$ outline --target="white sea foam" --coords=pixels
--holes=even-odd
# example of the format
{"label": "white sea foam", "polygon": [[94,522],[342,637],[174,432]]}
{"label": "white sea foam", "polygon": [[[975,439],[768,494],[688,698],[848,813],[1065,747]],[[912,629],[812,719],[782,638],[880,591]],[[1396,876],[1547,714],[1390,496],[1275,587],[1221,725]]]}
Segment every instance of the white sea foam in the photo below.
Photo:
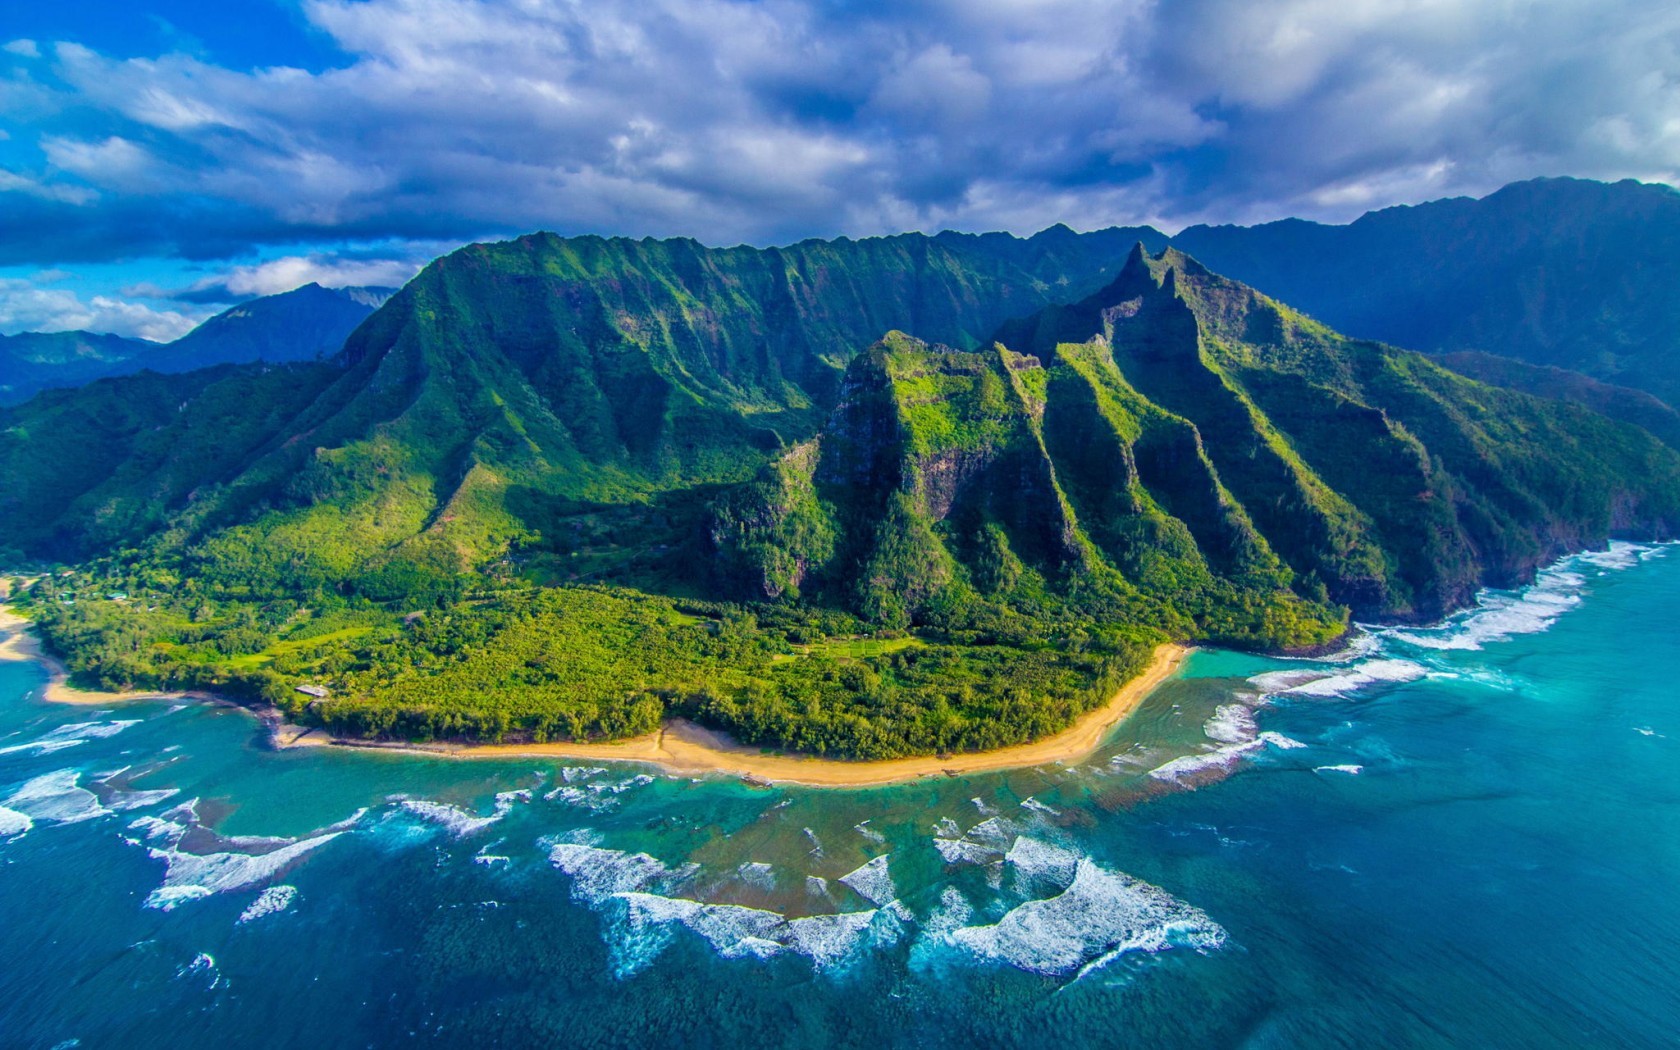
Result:
{"label": "white sea foam", "polygon": [[550,848],[550,861],[558,869],[573,878],[573,896],[586,903],[598,904],[612,896],[654,887],[668,889],[687,880],[696,869],[692,864],[675,870],[645,853],[631,853],[576,843],[557,843]]}
{"label": "white sea foam", "polygon": [[291,907],[298,893],[294,886],[286,885],[276,885],[264,889],[258,896],[242,913],[237,921],[242,925],[257,919],[280,913]]}
{"label": "white sea foam", "polygon": [[0,840],[7,840],[24,835],[33,828],[33,821],[28,815],[5,807],[0,807]]}
{"label": "white sea foam", "polygon": [[1020,802],[1020,806],[1029,810],[1041,813],[1046,816],[1053,817],[1061,815],[1059,811],[1032,797],[1028,797]]}
{"label": "white sea foam", "polygon": [[858,831],[863,837],[872,843],[879,845],[884,843],[885,839],[883,835],[868,826],[870,821],[866,819],[854,826],[854,830]]}
{"label": "white sea foam", "polygon": [[1363,766],[1356,764],[1338,764],[1313,767],[1315,772],[1326,773],[1330,772],[1351,775],[1358,775],[1362,773]]}
{"label": "white sea foam", "polygon": [[1487,644],[1506,640],[1512,636],[1545,632],[1563,615],[1578,605],[1585,577],[1562,566],[1541,571],[1534,584],[1522,591],[1484,591],[1478,596],[1476,609],[1453,616],[1437,627],[1389,630],[1376,632],[1417,647],[1436,650],[1480,650]]}
{"label": "white sea foam", "polygon": [[76,770],[65,769],[35,777],[22,785],[3,805],[35,820],[56,823],[75,823],[108,815],[112,812],[101,804],[95,794],[79,786],[80,773]]}
{"label": "white sea foam", "polygon": [[226,852],[203,854],[188,853],[171,846],[166,848],[148,847],[150,857],[166,862],[164,883],[147,898],[146,907],[169,911],[187,901],[244,888],[268,879],[305,854],[338,837],[339,831],[303,839],[267,853],[257,854]]}
{"label": "white sea foam", "polygon": [[961,926],[940,936],[945,942],[977,958],[1005,963],[1035,973],[1058,977],[1076,974],[1094,961],[1136,951],[1156,952],[1179,945],[1205,951],[1218,948],[1225,942],[1225,931],[1205,913],[1155,886],[1124,873],[1109,871],[1082,857],[1067,888],[1053,897],[1028,901],[1013,908],[995,925]]}
{"label": "white sea foam", "polygon": [[[673,868],[650,856],[573,843],[552,845],[549,857],[556,867],[572,877],[574,897],[604,912],[613,920],[608,939],[616,975],[627,976],[647,965],[668,945],[675,929],[685,928],[700,936],[720,955],[727,958],[765,957],[789,951],[805,956],[820,969],[838,963],[862,942],[864,934],[873,926],[897,928],[902,911],[890,914],[884,909],[790,919],[776,912],[730,904],[717,904],[669,894],[692,881],[694,865]],[[807,880],[808,892],[826,895],[827,886],[821,879]],[[879,875],[891,887],[883,866]]]}
{"label": "white sea foam", "polygon": [[888,869],[888,855],[882,855],[872,859],[861,866],[842,876],[838,880],[875,905],[880,906],[896,899],[898,894]]}
{"label": "white sea foam", "polygon": [[[1220,705],[1204,725],[1204,734],[1218,746],[1202,752],[1177,757],[1149,771],[1149,777],[1181,786],[1189,786],[1201,777],[1215,772],[1232,770],[1245,758],[1259,753],[1269,746],[1287,750],[1305,747],[1301,742],[1272,731],[1259,731],[1253,708],[1239,703]],[[1297,672],[1284,672],[1293,675]]]}
{"label": "white sea foam", "polygon": [[1340,673],[1323,676],[1291,686],[1283,691],[1286,695],[1316,697],[1343,697],[1381,683],[1401,683],[1418,680],[1427,675],[1428,669],[1421,664],[1403,659],[1372,659],[1353,665]]}
{"label": "white sea foam", "polygon": [[936,836],[933,840],[934,845],[945,862],[950,865],[967,864],[984,864],[996,858],[999,852],[996,848],[960,838],[949,838]]}
{"label": "white sea foam", "polygon": [[738,867],[736,874],[739,879],[746,884],[762,890],[773,890],[776,882],[773,865],[763,862],[745,862]]}
{"label": "white sea foam", "polygon": [[1002,852],[1008,848],[1015,838],[1020,826],[1005,818],[993,816],[970,828],[963,836],[966,840],[986,846],[995,848],[997,852]]}
{"label": "white sea foam", "polygon": [[1080,859],[1079,854],[1065,848],[1025,836],[1016,839],[1003,859],[1014,873],[1016,888],[1025,895],[1041,896],[1049,892],[1060,891],[1072,882]]}
{"label": "white sea foam", "polygon": [[402,807],[429,822],[440,826],[458,838],[475,833],[498,822],[511,811],[515,803],[530,800],[532,792],[528,789],[498,793],[495,797],[493,812],[489,815],[474,814],[454,805],[429,800],[404,798],[399,800]]}
{"label": "white sea foam", "polygon": [[79,746],[87,742],[83,739],[70,739],[48,740],[44,739],[0,748],[0,755],[32,751],[38,755],[50,754]]}
{"label": "white sea foam", "polygon": [[935,823],[934,828],[936,835],[947,838],[957,838],[961,836],[962,832],[955,820],[948,816],[943,816]]}
{"label": "white sea foam", "polygon": [[1215,713],[1204,725],[1204,734],[1210,739],[1223,744],[1239,744],[1257,739],[1258,729],[1253,708],[1244,704],[1232,703],[1218,706]]}
{"label": "white sea foam", "polygon": [[619,895],[623,910],[613,947],[615,974],[626,977],[645,966],[666,947],[675,928],[685,928],[701,937],[721,958],[766,958],[790,951],[807,957],[819,971],[841,963],[864,943],[866,935],[877,924],[893,924],[895,929],[884,934],[882,941],[895,935],[897,919],[880,910],[789,919],[773,911],[636,892]]}

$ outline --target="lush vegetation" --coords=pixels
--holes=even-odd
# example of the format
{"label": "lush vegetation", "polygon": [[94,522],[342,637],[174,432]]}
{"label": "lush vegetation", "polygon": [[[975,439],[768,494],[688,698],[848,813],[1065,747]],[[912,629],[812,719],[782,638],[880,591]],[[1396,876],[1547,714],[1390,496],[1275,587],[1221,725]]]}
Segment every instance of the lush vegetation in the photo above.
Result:
{"label": "lush vegetation", "polygon": [[1680,406],[1680,299],[1673,294],[1675,258],[1680,258],[1680,194],[1667,185],[1542,178],[1513,184],[1479,200],[1456,198],[1373,212],[1346,226],[1289,220],[1250,227],[1191,227],[1174,236],[1173,244],[1210,267],[1304,310],[1344,332],[1424,351],[1482,351],[1538,365],[1559,367],[1654,394]]}
{"label": "lush vegetation", "polygon": [[[979,336],[1007,305],[1040,304],[1090,261],[1069,232],[1027,241],[937,237],[712,251],[687,242],[528,239],[466,249],[434,265],[356,331],[339,361],[107,380],[0,412],[0,546],[8,562],[49,568],[22,601],[84,685],[206,688],[268,702],[345,735],[413,739],[540,740],[620,738],[681,714],[759,744],[860,758],[1011,745],[1055,731],[1105,698],[1166,638],[1298,652],[1334,643],[1351,617],[1426,620],[1462,603],[1481,585],[1516,583],[1550,557],[1622,534],[1671,536],[1680,524],[1680,455],[1639,429],[1573,406],[1482,385],[1391,347],[1352,341],[1174,251],[1135,251],[1102,289]],[[869,326],[909,318],[956,346],[932,344]]]}

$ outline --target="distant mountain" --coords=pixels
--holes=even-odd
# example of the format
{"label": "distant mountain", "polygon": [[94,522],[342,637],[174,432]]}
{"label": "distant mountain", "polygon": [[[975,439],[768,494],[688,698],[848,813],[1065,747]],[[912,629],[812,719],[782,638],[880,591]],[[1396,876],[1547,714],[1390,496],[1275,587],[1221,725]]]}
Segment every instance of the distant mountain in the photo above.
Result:
{"label": "distant mountain", "polygon": [[395,292],[391,289],[371,288],[327,289],[312,283],[289,292],[253,299],[216,315],[176,341],[165,344],[85,332],[27,333],[0,338],[0,405],[21,403],[43,389],[79,386],[98,378],[131,374],[147,369],[167,373],[179,373],[220,364],[262,361],[273,363],[322,359],[337,353],[352,330]]}
{"label": "distant mountain", "polygon": [[73,331],[53,333],[26,332],[10,336],[0,335],[0,404],[11,404],[26,400],[39,390],[54,386],[78,386],[98,378],[138,368],[129,364],[161,348],[159,344],[107,334]]}
{"label": "distant mountain", "polygon": [[322,359],[337,354],[350,332],[396,292],[392,289],[351,288],[329,289],[312,282],[288,292],[250,300],[212,317],[170,345],[150,368],[166,372],[184,372],[219,364],[239,364],[260,361],[276,363]]}
{"label": "distant mountain", "polygon": [[1675,189],[1629,181],[1610,184],[1574,179],[1543,179],[1512,184],[1480,200],[1458,198],[1373,212],[1343,227],[1291,219],[1253,227],[1195,226],[1173,237],[1173,244],[1211,266],[1352,335],[1425,351],[1478,350],[1535,364],[1575,370],[1608,383],[1638,388],[1680,405],[1680,198]]}

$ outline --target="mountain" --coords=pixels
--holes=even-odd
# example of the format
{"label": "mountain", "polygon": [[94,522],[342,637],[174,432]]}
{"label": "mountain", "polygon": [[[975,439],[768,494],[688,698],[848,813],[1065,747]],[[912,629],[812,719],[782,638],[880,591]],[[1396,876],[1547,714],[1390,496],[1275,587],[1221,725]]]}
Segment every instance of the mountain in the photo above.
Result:
{"label": "mountain", "polygon": [[[851,364],[837,409],[818,438],[787,453],[756,486],[754,499],[727,512],[722,545],[764,596],[815,589],[874,621],[905,626],[1002,595],[1007,606],[1024,578],[1080,591],[1102,590],[1136,607],[1126,615],[1195,634],[1294,644],[1284,623],[1318,615],[1291,603],[1290,596],[1348,606],[1359,619],[1431,620],[1463,604],[1483,585],[1511,586],[1565,551],[1603,544],[1613,531],[1668,535],[1680,524],[1680,459],[1643,432],[1575,407],[1474,384],[1417,354],[1347,338],[1238,283],[1219,277],[1174,248],[1153,258],[1138,247],[1115,282],[1083,301],[1003,325],[991,349],[959,353],[894,334]],[[1261,611],[1253,625],[1233,620],[1232,607]],[[1174,625],[1172,612],[1189,612],[1195,623]]]}
{"label": "mountain", "polygon": [[26,400],[39,390],[54,386],[76,386],[125,369],[128,363],[157,348],[157,344],[108,334],[72,331],[53,333],[25,332],[10,336],[0,335],[0,404],[13,404]]}
{"label": "mountain", "polygon": [[1642,427],[1672,448],[1680,449],[1680,412],[1650,393],[1598,381],[1580,373],[1550,366],[1539,366],[1478,351],[1459,351],[1436,355],[1436,360],[1455,372],[1493,385],[1521,391],[1541,397],[1577,403],[1607,417]]}
{"label": "mountain", "polygon": [[168,347],[147,366],[163,372],[185,372],[214,365],[260,362],[276,363],[322,359],[336,355],[350,332],[396,292],[392,289],[350,288],[329,289],[311,282],[291,291],[253,299],[213,316]]}
{"label": "mountain", "polygon": [[[1466,603],[1480,585],[1520,583],[1547,559],[1621,535],[1669,537],[1680,528],[1680,455],[1640,429],[1575,406],[1476,383],[1418,354],[1348,338],[1170,248],[1095,259],[1081,237],[1053,230],[1030,241],[941,235],[718,250],[688,242],[535,236],[463,249],[434,263],[355,330],[337,359],[107,379],[0,411],[0,548],[86,564],[44,583],[36,621],[73,670],[92,683],[165,682],[260,695],[351,736],[535,738],[625,735],[680,712],[754,742],[873,757],[999,746],[1050,733],[1103,699],[1168,637],[1300,652],[1333,644],[1354,617],[1425,621]],[[332,702],[303,710],[291,685],[327,682]]]}
{"label": "mountain", "polygon": [[[240,379],[275,389],[273,396],[244,393],[254,418],[307,394],[307,410],[264,433],[237,465],[209,479],[178,473],[177,462],[193,456],[195,420],[222,413],[221,386],[188,384],[173,401],[162,386],[131,383],[14,410],[12,431],[31,438],[0,449],[20,480],[0,497],[11,521],[0,529],[0,544],[73,559],[113,543],[139,543],[166,519],[236,521],[249,501],[286,507],[310,522],[378,520],[367,533],[347,527],[327,546],[352,548],[365,561],[400,539],[468,563],[518,537],[560,529],[554,519],[596,504],[636,507],[659,492],[747,478],[768,453],[815,432],[851,355],[890,328],[914,326],[944,341],[975,346],[1003,319],[1098,287],[1111,277],[1130,239],[1165,239],[1147,230],[1078,235],[1060,226],[1029,239],[949,234],[804,243],[781,249],[708,249],[694,242],[534,236],[499,244],[470,246],[433,263],[353,334],[333,369]],[[309,527],[266,537],[266,552],[312,564],[323,557]],[[44,470],[68,446],[98,442],[102,470]],[[125,402],[108,420],[87,407],[109,400]]]}
{"label": "mountain", "polygon": [[1195,226],[1178,233],[1172,243],[1215,270],[1245,282],[1351,335],[1427,351],[1471,350],[1577,371],[1605,382],[1640,389],[1680,405],[1680,296],[1674,295],[1680,247],[1680,194],[1670,187],[1627,181],[1610,184],[1574,179],[1542,179],[1512,184],[1480,200],[1458,198],[1372,212],[1345,226],[1327,225],[1292,219],[1253,227]]}
{"label": "mountain", "polygon": [[335,356],[352,330],[395,292],[391,289],[365,288],[327,289],[312,283],[288,292],[252,299],[212,317],[181,338],[166,344],[86,332],[28,333],[0,337],[0,405],[21,403],[44,389],[76,387],[100,378],[132,374],[146,369],[175,374],[219,364],[265,361],[272,363],[312,360]]}

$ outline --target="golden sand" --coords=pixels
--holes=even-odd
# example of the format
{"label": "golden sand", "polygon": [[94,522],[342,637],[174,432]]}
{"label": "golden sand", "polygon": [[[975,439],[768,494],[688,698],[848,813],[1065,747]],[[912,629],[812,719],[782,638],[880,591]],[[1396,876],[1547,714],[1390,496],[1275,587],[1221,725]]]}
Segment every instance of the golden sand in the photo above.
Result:
{"label": "golden sand", "polygon": [[926,757],[872,761],[844,761],[765,752],[679,718],[671,721],[658,732],[618,742],[597,744],[573,743],[493,745],[444,745],[391,748],[465,759],[522,756],[651,764],[679,774],[730,773],[765,781],[827,787],[866,787],[934,777],[1076,762],[1099,750],[1110,730],[1136,710],[1149,694],[1176,672],[1192,649],[1167,643],[1156,650],[1147,669],[1123,686],[1106,705],[1084,715],[1066,730],[1032,743],[985,752],[962,754],[944,758]]}
{"label": "golden sand", "polygon": [[[1107,704],[1080,717],[1070,728],[1035,742],[991,751],[950,756],[867,761],[834,760],[770,752],[738,743],[724,734],[675,718],[657,732],[617,742],[490,745],[374,745],[331,737],[326,731],[278,721],[278,711],[263,715],[278,748],[348,745],[393,752],[438,755],[462,759],[528,757],[652,764],[677,774],[727,773],[764,781],[827,787],[866,787],[934,777],[1076,762],[1099,750],[1110,730],[1135,711],[1149,694],[1176,672],[1192,649],[1174,643],[1158,646],[1145,670],[1119,689]],[[0,604],[0,660],[36,660],[47,668],[51,677],[41,697],[56,703],[100,705],[143,699],[219,699],[206,693],[145,691],[101,692],[68,687],[64,667],[44,651],[25,619]]]}

